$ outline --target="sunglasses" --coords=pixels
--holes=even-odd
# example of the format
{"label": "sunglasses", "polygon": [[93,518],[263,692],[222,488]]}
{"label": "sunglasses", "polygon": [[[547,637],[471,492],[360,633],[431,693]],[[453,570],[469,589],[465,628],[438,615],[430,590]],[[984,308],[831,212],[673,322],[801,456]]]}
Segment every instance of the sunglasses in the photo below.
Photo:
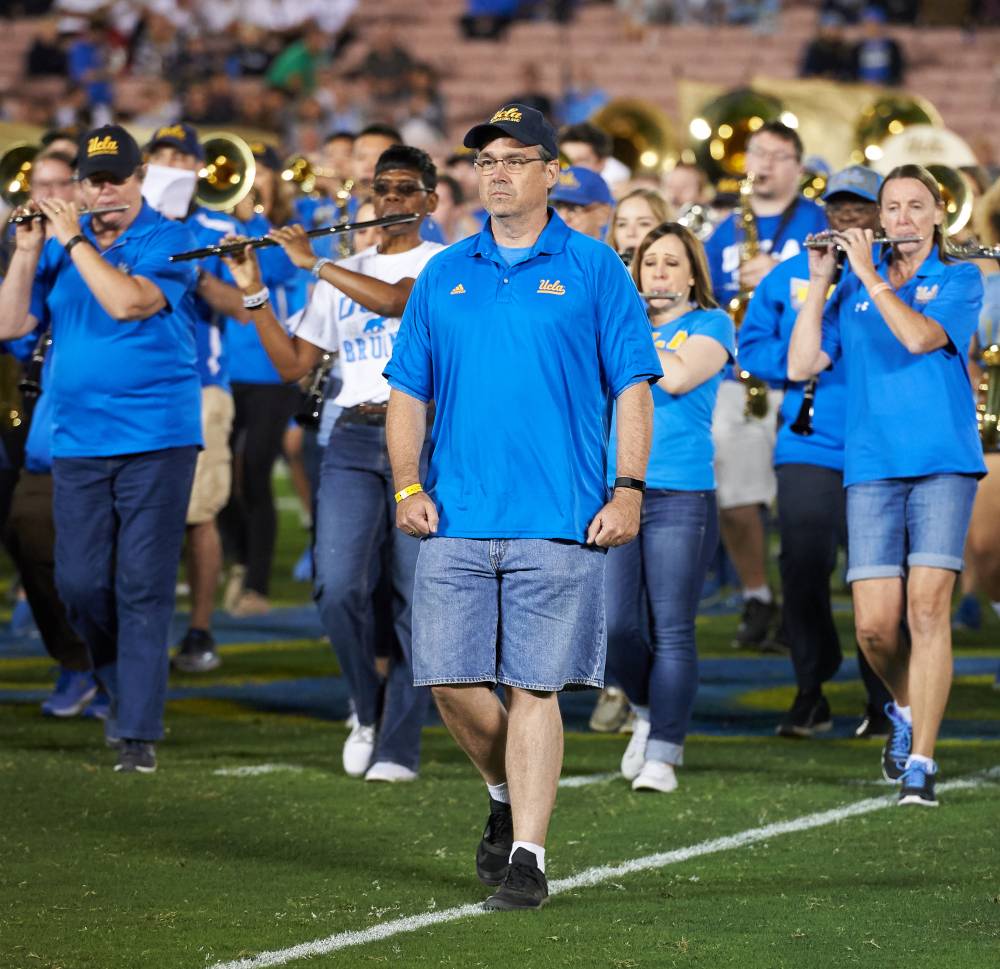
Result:
{"label": "sunglasses", "polygon": [[375,181],[372,186],[372,192],[378,196],[384,196],[394,193],[404,197],[411,197],[420,193],[429,193],[432,191],[415,182],[406,182],[396,183],[384,181]]}

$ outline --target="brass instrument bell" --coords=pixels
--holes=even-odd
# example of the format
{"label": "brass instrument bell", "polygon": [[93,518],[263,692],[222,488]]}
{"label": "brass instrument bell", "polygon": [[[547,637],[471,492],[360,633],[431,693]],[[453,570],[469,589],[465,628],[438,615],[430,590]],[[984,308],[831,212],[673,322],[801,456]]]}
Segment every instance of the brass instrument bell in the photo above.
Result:
{"label": "brass instrument bell", "polygon": [[943,124],[940,114],[930,102],[916,95],[893,93],[877,96],[861,113],[855,125],[855,147],[851,154],[851,163],[862,164],[877,162],[882,156],[882,144],[889,136],[898,134],[911,125],[929,125],[941,128]]}
{"label": "brass instrument bell", "polygon": [[250,147],[240,136],[216,131],[205,136],[202,141],[205,160],[199,172],[199,181],[194,200],[207,209],[221,211],[232,209],[250,193],[256,173],[256,163]]}
{"label": "brass instrument bell", "polygon": [[619,98],[611,101],[592,115],[588,121],[611,136],[613,144],[612,154],[634,173],[643,172],[660,173],[677,161],[680,155],[678,140],[672,124],[666,113],[650,102],[633,98]]}
{"label": "brass instrument bell", "polygon": [[0,197],[12,208],[20,207],[30,201],[31,175],[35,159],[42,148],[38,145],[23,143],[16,143],[7,148],[0,159]]}
{"label": "brass instrument bell", "polygon": [[942,227],[946,237],[952,237],[960,233],[968,224],[972,216],[974,200],[972,190],[965,175],[959,170],[943,164],[929,164],[927,169],[937,182],[943,198],[945,207],[945,220]]}

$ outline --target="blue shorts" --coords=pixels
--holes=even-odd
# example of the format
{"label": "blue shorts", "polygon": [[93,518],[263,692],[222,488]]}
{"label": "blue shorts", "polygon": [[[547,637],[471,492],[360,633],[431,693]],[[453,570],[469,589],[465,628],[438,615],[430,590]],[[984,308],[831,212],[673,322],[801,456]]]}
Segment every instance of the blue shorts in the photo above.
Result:
{"label": "blue shorts", "polygon": [[475,539],[432,537],[421,541],[414,583],[412,654],[414,682],[416,686],[471,683],[501,684],[545,693],[571,687],[603,687],[606,644],[606,625],[604,600],[605,550],[568,541],[535,539]]}
{"label": "blue shorts", "polygon": [[956,474],[939,474],[922,477],[878,480],[850,485],[847,489],[848,549],[848,582],[867,579],[904,577],[907,567],[927,566],[960,572],[963,566],[963,550],[978,482],[975,476]]}

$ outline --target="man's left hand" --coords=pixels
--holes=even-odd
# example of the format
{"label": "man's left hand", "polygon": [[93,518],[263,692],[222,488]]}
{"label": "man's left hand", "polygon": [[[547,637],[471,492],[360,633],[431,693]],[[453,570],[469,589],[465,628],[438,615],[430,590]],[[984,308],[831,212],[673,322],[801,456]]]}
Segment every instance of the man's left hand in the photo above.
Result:
{"label": "man's left hand", "polygon": [[57,199],[47,199],[39,201],[38,206],[45,214],[49,223],[49,232],[63,245],[81,232],[78,209],[75,203]]}
{"label": "man's left hand", "polygon": [[742,288],[755,289],[766,275],[780,262],[776,258],[764,253],[759,253],[741,265],[739,275],[740,284]]}
{"label": "man's left hand", "polygon": [[309,238],[301,225],[295,224],[287,226],[272,228],[269,234],[284,249],[290,260],[296,267],[306,270],[311,270],[317,261],[317,257],[311,245]]}
{"label": "man's left hand", "polygon": [[589,526],[585,544],[606,548],[614,547],[626,544],[634,539],[638,533],[640,525],[642,494],[638,490],[622,488],[615,491],[610,501],[601,508]]}

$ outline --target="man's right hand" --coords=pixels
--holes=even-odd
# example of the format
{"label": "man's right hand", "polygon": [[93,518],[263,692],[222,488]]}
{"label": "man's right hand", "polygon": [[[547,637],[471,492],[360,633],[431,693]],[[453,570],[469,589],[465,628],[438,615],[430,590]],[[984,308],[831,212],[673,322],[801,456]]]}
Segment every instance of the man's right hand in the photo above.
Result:
{"label": "man's right hand", "polygon": [[400,501],[396,509],[396,526],[407,534],[416,537],[424,537],[436,533],[439,520],[439,516],[436,507],[433,502],[425,492],[418,492]]}
{"label": "man's right hand", "polygon": [[[263,286],[258,260],[252,246],[248,244],[242,250],[238,249],[223,256],[223,261],[229,270],[237,287],[245,294],[250,294],[259,291]],[[219,244],[224,246],[243,241],[245,237],[229,234],[222,238]]]}
{"label": "man's right hand", "polygon": [[[46,238],[44,218],[35,218],[24,221],[16,226],[15,237],[17,250],[33,255],[38,254],[41,250]],[[28,215],[38,211],[31,202],[26,205],[15,209],[11,216]]]}

